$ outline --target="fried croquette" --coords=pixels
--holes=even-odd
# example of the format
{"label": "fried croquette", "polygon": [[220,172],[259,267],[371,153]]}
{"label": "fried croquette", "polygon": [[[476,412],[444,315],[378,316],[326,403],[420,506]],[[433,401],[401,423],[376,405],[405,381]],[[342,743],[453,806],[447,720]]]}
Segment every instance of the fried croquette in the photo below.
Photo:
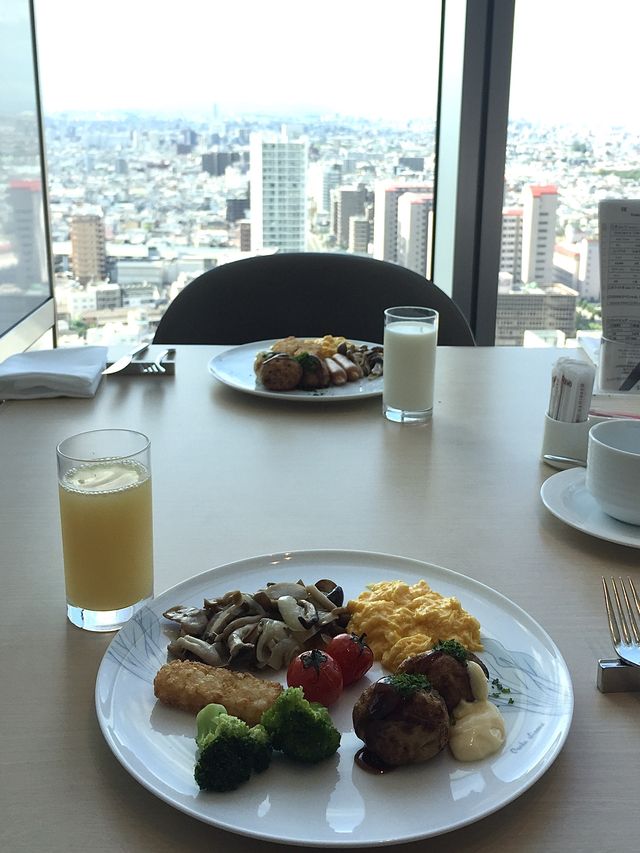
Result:
{"label": "fried croquette", "polygon": [[263,712],[274,703],[283,688],[279,683],[263,680],[248,673],[232,671],[221,667],[215,667],[199,662],[175,660],[162,666],[156,675],[154,681],[154,692],[156,697],[165,704],[196,714],[209,703],[218,703],[224,705],[229,715],[237,716],[251,726],[259,723]]}

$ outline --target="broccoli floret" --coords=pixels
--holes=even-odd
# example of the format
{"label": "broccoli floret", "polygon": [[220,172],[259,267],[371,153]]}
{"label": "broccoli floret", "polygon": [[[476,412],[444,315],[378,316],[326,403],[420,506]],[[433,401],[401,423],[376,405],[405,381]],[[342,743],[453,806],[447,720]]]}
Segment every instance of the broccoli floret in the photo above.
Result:
{"label": "broccoli floret", "polygon": [[261,724],[257,724],[249,729],[249,734],[253,741],[254,750],[253,757],[253,771],[260,773],[267,769],[270,765],[273,749],[270,737],[265,728]]}
{"label": "broccoli floret", "polygon": [[334,726],[326,707],[318,703],[311,703],[305,699],[302,688],[287,688],[281,693],[272,706],[263,713],[261,722],[269,735],[274,749],[279,750],[289,757],[300,762],[316,763],[335,754],[340,744],[341,735]]}
{"label": "broccoli floret", "polygon": [[271,755],[271,747],[268,735],[262,726],[249,727],[245,722],[236,717],[227,714],[226,710],[222,705],[211,704],[202,709],[197,716],[197,733],[196,740],[199,750],[194,773],[195,779],[201,790],[216,791],[221,792],[235,789],[248,780],[252,771],[261,772],[269,766]]}

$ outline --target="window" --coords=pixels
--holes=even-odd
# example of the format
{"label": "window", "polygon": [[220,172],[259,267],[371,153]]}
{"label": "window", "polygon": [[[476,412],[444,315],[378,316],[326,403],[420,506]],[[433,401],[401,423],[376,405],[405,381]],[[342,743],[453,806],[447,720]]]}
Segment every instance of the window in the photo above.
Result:
{"label": "window", "polygon": [[[95,10],[80,0],[36,1],[51,191],[51,211],[61,342],[104,342],[150,335],[173,293],[207,267],[241,256],[250,230],[250,252],[266,250],[349,251],[349,217],[368,217],[378,188],[387,191],[385,202],[393,208],[401,191],[433,193],[441,0],[400,0],[393,8],[393,27],[385,3],[331,0],[316,6],[292,0],[246,0],[240,16],[207,0],[186,0],[176,12],[149,0],[112,0],[100,21],[101,39],[118,46],[118,56],[132,61],[95,60]],[[120,286],[124,306],[128,288],[142,283],[143,270],[159,263],[162,269],[158,305],[126,312],[115,307],[98,312],[100,324],[88,329],[74,295],[79,287],[89,292],[106,279]],[[75,217],[98,214],[104,223],[104,263],[95,248],[90,280],[79,282],[79,249],[74,249]],[[357,250],[396,262],[397,246],[394,229],[375,213],[372,227],[361,232]],[[361,197],[348,214],[332,217],[331,192],[362,187]],[[244,224],[227,216],[230,202],[246,198]],[[131,281],[133,261],[138,264],[138,281]],[[376,232],[390,237],[377,245]],[[59,45],[72,43],[74,51],[61,50]]]}
{"label": "window", "polygon": [[0,360],[13,352],[29,348],[53,326],[54,319],[46,209],[47,192],[44,167],[31,6],[28,0],[4,0],[0,20],[0,78],[3,82],[0,88]]}

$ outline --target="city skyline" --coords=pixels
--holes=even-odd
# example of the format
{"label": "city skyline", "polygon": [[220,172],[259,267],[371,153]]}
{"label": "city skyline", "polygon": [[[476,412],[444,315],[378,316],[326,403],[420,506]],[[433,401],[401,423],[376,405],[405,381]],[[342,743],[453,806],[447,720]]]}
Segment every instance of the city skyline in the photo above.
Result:
{"label": "city skyline", "polygon": [[[318,114],[359,116],[373,120],[418,121],[434,119],[436,103],[439,33],[439,1],[405,0],[394,8],[396,28],[388,20],[389,4],[375,0],[342,3],[326,0],[321,14],[292,0],[280,0],[274,29],[273,5],[250,0],[242,8],[246,27],[205,0],[184,0],[178,13],[146,0],[113,0],[97,26],[90,5],[78,0],[35,0],[44,112],[50,114],[66,111],[95,112],[134,111],[225,116],[249,112],[297,115],[306,111]],[[640,122],[629,107],[628,88],[623,79],[631,74],[640,9],[633,0],[612,0],[607,7],[608,17],[601,17],[602,5],[594,0],[558,4],[550,0],[516,0],[510,117],[538,122],[597,126],[618,125],[635,129]],[[421,33],[417,44],[408,44],[405,32]],[[96,49],[96,25],[102,49]]]}

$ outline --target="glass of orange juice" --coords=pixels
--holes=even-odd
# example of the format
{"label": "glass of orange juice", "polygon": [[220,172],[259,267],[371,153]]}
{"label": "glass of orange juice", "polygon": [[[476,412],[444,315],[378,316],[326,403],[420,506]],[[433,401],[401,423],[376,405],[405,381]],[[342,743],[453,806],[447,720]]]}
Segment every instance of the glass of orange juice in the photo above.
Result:
{"label": "glass of orange juice", "polygon": [[119,628],[153,596],[153,552],[150,441],[143,433],[125,429],[102,429],[81,433],[65,439],[57,447],[58,480],[68,619],[76,626],[93,631],[113,631]]}

